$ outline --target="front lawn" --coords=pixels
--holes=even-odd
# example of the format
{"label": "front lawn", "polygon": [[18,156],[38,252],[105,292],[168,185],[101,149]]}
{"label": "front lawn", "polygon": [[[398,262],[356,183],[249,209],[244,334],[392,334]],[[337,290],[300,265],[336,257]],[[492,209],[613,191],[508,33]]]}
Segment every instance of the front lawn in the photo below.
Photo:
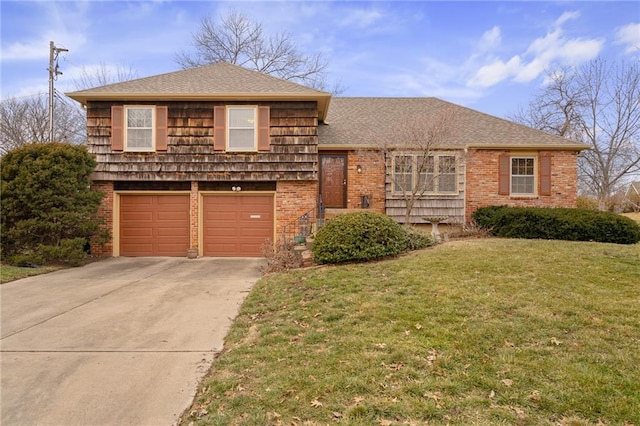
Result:
{"label": "front lawn", "polygon": [[640,212],[631,212],[629,213],[625,213],[622,215],[632,219],[639,223],[640,223]]}
{"label": "front lawn", "polygon": [[221,425],[317,425],[322,424],[373,425],[420,424],[617,425],[640,424],[640,245],[627,246],[576,242],[489,239],[451,242],[399,258],[375,263],[316,268],[269,276],[258,282],[248,297],[229,334],[224,352],[214,361],[210,376],[203,381],[194,405],[185,415],[182,424]]}
{"label": "front lawn", "polygon": [[0,282],[1,284],[19,279],[24,278],[31,276],[43,274],[51,272],[63,268],[59,266],[49,266],[27,267],[22,267],[2,264],[0,267]]}

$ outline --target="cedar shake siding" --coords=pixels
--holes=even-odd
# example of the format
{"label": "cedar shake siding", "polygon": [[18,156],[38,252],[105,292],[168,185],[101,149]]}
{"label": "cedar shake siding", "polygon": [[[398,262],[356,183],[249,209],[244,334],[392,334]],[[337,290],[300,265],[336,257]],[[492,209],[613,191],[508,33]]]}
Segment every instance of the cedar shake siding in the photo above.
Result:
{"label": "cedar shake siding", "polygon": [[[426,223],[423,217],[448,217],[447,224],[463,224],[465,220],[465,160],[463,151],[434,151],[429,154],[437,157],[443,155],[456,157],[456,190],[450,193],[426,192],[415,200],[410,215],[410,224],[421,224]],[[392,167],[392,160],[387,158],[387,168],[390,172],[386,174],[386,214],[401,223],[405,223],[406,203],[405,198],[401,192],[393,191],[393,181],[391,177]]]}
{"label": "cedar shake siding", "polygon": [[[98,165],[93,179],[103,181],[264,181],[291,180],[317,180],[317,168],[318,138],[317,133],[318,115],[316,102],[263,102],[259,103],[241,102],[136,102],[132,105],[156,105],[156,134],[156,147],[154,152],[123,152],[122,139],[122,117],[120,113],[123,103],[103,101],[89,101],[87,105],[87,127],[90,152],[95,154]],[[224,152],[224,141],[220,142],[224,134],[224,115],[218,116],[222,121],[222,125],[215,122],[216,112],[226,105],[259,105],[258,130],[259,135],[258,152]],[[166,111],[166,126],[163,115]]]}

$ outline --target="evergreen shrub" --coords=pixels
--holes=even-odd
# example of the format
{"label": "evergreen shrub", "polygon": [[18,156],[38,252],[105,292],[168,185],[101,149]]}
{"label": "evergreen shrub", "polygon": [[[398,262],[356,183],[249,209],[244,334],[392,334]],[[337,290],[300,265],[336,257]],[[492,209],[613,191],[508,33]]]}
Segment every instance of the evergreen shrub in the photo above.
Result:
{"label": "evergreen shrub", "polygon": [[314,262],[319,263],[336,263],[352,261],[367,261],[384,257],[396,255],[408,249],[408,236],[401,225],[386,215],[369,211],[361,211],[337,216],[329,220],[318,232],[314,240],[313,248]]}
{"label": "evergreen shrub", "polygon": [[88,240],[98,235],[102,238],[107,237],[99,232],[100,222],[96,216],[103,194],[90,189],[91,181],[90,177],[96,165],[94,158],[83,146],[60,143],[41,143],[22,146],[7,153],[0,161],[0,189],[2,196],[0,211],[0,234],[3,259],[14,262],[26,262],[32,259],[33,263],[46,262],[66,263],[75,265],[80,263],[85,254],[83,249]]}
{"label": "evergreen shrub", "polygon": [[495,236],[511,238],[546,239],[553,239],[575,241],[591,241],[624,244],[634,244],[640,241],[640,225],[629,218],[609,212],[596,211],[589,209],[517,207],[497,206],[491,206],[478,209],[473,215],[474,220],[482,227],[489,230]]}

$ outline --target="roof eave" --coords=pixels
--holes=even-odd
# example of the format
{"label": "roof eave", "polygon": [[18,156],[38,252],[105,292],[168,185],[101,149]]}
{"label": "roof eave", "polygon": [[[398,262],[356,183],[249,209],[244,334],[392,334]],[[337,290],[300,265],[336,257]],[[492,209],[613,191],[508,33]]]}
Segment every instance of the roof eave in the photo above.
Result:
{"label": "roof eave", "polygon": [[495,150],[498,149],[521,150],[561,150],[580,151],[590,149],[588,145],[580,143],[568,143],[566,144],[491,144],[470,144],[466,145],[466,148],[473,149],[491,149]]}
{"label": "roof eave", "polygon": [[[529,145],[515,144],[506,144],[502,145],[490,144],[469,144],[467,145],[449,145],[435,146],[429,149],[438,150],[452,150],[475,149],[500,150],[508,150],[531,151],[537,150],[558,151],[578,151],[590,149],[588,145],[580,144],[552,145],[533,144]],[[380,145],[370,144],[324,144],[320,142],[318,148],[320,150],[354,150],[363,149],[367,150],[376,149],[384,149]],[[391,150],[408,150],[412,149],[411,147],[394,145],[385,148]]]}
{"label": "roof eave", "polygon": [[327,93],[310,94],[306,93],[226,93],[222,94],[216,93],[171,93],[167,94],[159,93],[97,93],[70,92],[65,95],[86,106],[87,102],[92,101],[201,101],[205,100],[210,101],[316,101],[318,104],[317,110],[319,115],[318,119],[322,121],[326,118],[328,111],[331,94]]}

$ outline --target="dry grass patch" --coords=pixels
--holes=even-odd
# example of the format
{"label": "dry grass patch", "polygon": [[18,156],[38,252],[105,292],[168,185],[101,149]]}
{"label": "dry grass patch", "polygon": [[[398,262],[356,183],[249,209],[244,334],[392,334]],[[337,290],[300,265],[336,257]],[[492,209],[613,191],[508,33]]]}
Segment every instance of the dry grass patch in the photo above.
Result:
{"label": "dry grass patch", "polygon": [[631,213],[627,213],[621,214],[624,216],[628,217],[637,222],[640,223],[640,212],[629,212]]}
{"label": "dry grass patch", "polygon": [[230,425],[306,424],[385,425],[415,424],[640,425],[640,279],[640,246],[569,242],[490,239],[452,242],[396,259],[375,263],[311,269],[274,275],[261,280],[248,297],[228,337],[225,350],[215,361],[209,377],[204,381],[194,406],[186,415],[183,424]]}

